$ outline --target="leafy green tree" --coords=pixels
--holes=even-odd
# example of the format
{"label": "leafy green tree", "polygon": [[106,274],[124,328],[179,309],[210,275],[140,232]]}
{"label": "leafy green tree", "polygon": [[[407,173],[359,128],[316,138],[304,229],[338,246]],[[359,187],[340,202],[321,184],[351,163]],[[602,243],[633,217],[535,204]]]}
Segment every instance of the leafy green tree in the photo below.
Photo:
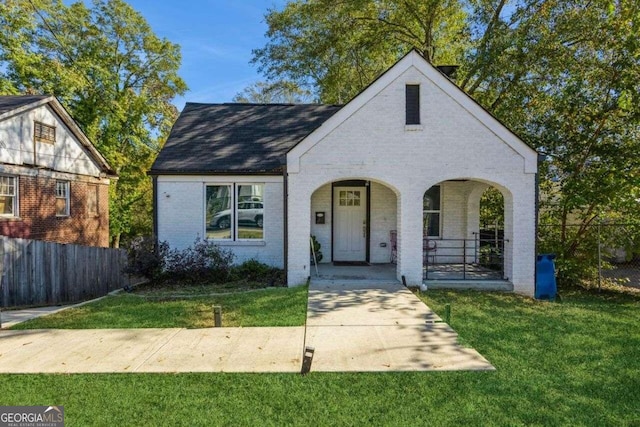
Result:
{"label": "leafy green tree", "polygon": [[244,103],[256,103],[260,104],[281,103],[291,104],[296,103],[308,103],[312,101],[312,96],[309,90],[300,88],[296,83],[284,81],[268,82],[260,81],[249,86],[239,93],[233,98],[233,102]]}
{"label": "leafy green tree", "polygon": [[289,2],[282,11],[270,10],[266,16],[269,40],[264,48],[254,49],[254,61],[269,80],[285,79],[310,90],[324,103],[343,103],[349,100],[411,48],[415,48],[430,61],[441,64],[460,62],[469,39],[464,10],[458,0],[352,0],[348,1],[310,0]]}
{"label": "leafy green tree", "polygon": [[496,225],[499,230],[504,226],[504,199],[500,191],[493,187],[489,187],[484,192],[480,201],[480,228],[489,228]]}
{"label": "leafy green tree", "polygon": [[186,85],[178,75],[181,58],[179,46],[156,36],[142,16],[122,0],[94,0],[90,9],[82,1],[66,6],[61,0],[7,0],[0,5],[0,87],[3,93],[39,93],[56,95],[120,176],[111,187],[110,208],[110,223],[112,246],[118,246],[122,235],[148,233],[151,229],[151,187],[146,173],[178,114],[171,100],[186,91]]}

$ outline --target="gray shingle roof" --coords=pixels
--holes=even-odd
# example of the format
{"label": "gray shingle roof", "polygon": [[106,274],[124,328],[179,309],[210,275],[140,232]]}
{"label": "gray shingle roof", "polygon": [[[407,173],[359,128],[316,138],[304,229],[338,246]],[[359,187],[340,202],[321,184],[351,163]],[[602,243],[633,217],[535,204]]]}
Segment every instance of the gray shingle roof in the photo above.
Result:
{"label": "gray shingle roof", "polygon": [[16,96],[0,96],[0,115],[10,111],[23,106],[49,98],[48,96],[38,95],[20,95]]}
{"label": "gray shingle roof", "polygon": [[166,143],[151,168],[151,174],[187,173],[277,173],[281,171],[287,151],[319,126],[342,107],[334,105],[306,104],[209,104],[187,103],[173,127]]}

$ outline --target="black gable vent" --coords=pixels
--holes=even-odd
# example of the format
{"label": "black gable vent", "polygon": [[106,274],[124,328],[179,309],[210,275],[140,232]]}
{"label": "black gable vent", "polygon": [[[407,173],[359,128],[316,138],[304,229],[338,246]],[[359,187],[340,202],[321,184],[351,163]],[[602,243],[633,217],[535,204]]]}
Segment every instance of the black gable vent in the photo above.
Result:
{"label": "black gable vent", "polygon": [[409,125],[420,124],[420,85],[407,84],[406,87],[406,124]]}

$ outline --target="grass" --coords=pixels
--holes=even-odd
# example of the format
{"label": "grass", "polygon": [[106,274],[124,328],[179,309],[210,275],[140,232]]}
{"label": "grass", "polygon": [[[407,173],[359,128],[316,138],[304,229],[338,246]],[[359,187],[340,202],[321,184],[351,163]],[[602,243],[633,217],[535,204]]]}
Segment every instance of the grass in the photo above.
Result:
{"label": "grass", "polygon": [[420,296],[441,315],[445,304],[450,302],[452,311],[451,323],[466,344],[474,347],[498,368],[495,372],[313,373],[303,377],[291,374],[138,374],[96,375],[1,375],[2,405],[64,405],[68,425],[415,425],[501,425],[640,426],[640,297],[573,291],[564,294],[562,303],[540,302],[508,294],[431,291]]}
{"label": "grass", "polygon": [[[108,328],[168,328],[173,327],[196,328],[213,327],[212,305],[222,305],[222,325],[227,327],[252,326],[297,326],[304,325],[306,314],[307,286],[292,288],[273,288],[243,292],[204,296],[197,296],[198,289],[182,288],[181,292],[189,297],[175,297],[171,289],[163,288],[155,294],[144,288],[134,294],[126,294],[122,293],[104,298],[99,301],[15,325],[12,329],[85,329]],[[205,295],[212,290],[205,288],[198,291]]]}

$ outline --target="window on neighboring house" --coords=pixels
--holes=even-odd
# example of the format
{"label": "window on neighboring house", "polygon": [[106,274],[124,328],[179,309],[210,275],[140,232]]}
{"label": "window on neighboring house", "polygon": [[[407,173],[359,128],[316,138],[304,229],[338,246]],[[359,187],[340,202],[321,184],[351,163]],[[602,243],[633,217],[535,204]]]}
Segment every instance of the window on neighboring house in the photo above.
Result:
{"label": "window on neighboring house", "polygon": [[99,216],[99,200],[98,185],[88,184],[87,187],[87,214],[90,216]]}
{"label": "window on neighboring house", "polygon": [[406,125],[420,125],[420,86],[413,84],[407,84],[406,87]]}
{"label": "window on neighboring house", "polygon": [[35,121],[34,124],[34,136],[36,141],[51,143],[54,143],[56,138],[56,127]]}
{"label": "window on neighboring house", "polygon": [[263,203],[264,184],[222,184],[218,185],[206,185],[205,198],[206,235],[208,239],[225,240],[263,240],[264,236],[263,225],[264,208]]}
{"label": "window on neighboring house", "polygon": [[17,178],[12,176],[0,176],[0,216],[7,217],[13,217],[17,216],[17,209],[18,205],[17,200]]}
{"label": "window on neighboring house", "polygon": [[69,204],[70,196],[69,181],[56,181],[56,216],[69,216]]}
{"label": "window on neighboring house", "polygon": [[426,191],[423,198],[423,232],[424,236],[433,237],[440,237],[441,213],[441,185],[436,185]]}

